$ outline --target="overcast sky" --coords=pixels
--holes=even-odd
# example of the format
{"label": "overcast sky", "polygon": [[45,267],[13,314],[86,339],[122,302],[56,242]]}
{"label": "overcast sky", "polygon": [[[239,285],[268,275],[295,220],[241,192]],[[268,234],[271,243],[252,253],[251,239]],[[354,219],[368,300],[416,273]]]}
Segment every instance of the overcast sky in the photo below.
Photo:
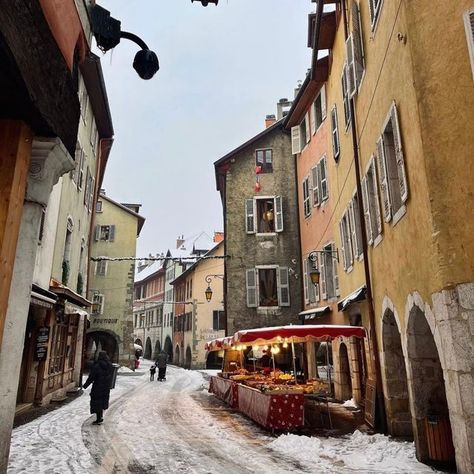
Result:
{"label": "overcast sky", "polygon": [[141,212],[146,219],[138,244],[137,256],[143,256],[173,248],[178,235],[190,236],[203,230],[209,232],[223,230],[221,201],[215,186],[213,162],[263,129],[265,115],[276,113],[276,102],[283,97],[292,98],[297,81],[303,79],[310,64],[310,51],[307,47],[307,14],[315,9],[310,0],[220,0],[217,7],[211,4],[205,8],[188,0],[100,0],[100,5],[111,11],[112,16],[122,22],[122,30],[136,33],[158,54],[160,69],[153,79],[146,81],[140,79],[131,66],[138,47],[124,39],[114,51],[106,53],[102,60],[115,131],[115,139],[105,176],[104,185],[107,195],[120,202],[142,203]]}

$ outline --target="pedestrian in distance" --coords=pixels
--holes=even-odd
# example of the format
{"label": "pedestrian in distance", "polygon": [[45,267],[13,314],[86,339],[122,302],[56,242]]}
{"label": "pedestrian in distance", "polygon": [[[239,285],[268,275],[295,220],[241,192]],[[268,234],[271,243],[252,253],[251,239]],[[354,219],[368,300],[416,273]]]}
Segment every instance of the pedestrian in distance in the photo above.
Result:
{"label": "pedestrian in distance", "polygon": [[90,414],[96,414],[96,420],[92,423],[98,425],[103,422],[103,412],[108,408],[111,385],[111,381],[113,373],[113,367],[105,351],[100,351],[97,360],[93,365],[89,375],[83,387],[85,389],[92,384],[92,388],[90,394]]}
{"label": "pedestrian in distance", "polygon": [[152,365],[149,370],[150,370],[150,381],[153,381],[154,379],[154,378],[156,371],[156,366],[154,365]]}
{"label": "pedestrian in distance", "polygon": [[157,355],[156,365],[158,368],[158,381],[165,381],[166,379],[166,371],[168,359],[168,354],[163,350]]}

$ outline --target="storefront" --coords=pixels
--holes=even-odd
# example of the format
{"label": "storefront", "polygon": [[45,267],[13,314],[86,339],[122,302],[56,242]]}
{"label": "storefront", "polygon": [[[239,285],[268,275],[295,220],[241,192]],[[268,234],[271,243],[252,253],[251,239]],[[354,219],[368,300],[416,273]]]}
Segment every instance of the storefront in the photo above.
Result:
{"label": "storefront", "polygon": [[[234,408],[245,414],[266,429],[289,431],[305,425],[305,406],[310,399],[325,403],[333,396],[333,388],[329,366],[329,356],[328,343],[339,337],[365,338],[365,328],[352,326],[296,325],[245,330],[237,332],[231,337],[209,341],[206,346],[207,351],[224,351],[223,368],[219,375],[211,378],[209,391]],[[306,345],[313,342],[325,343],[327,358],[317,372],[326,375],[319,377],[308,378]]]}

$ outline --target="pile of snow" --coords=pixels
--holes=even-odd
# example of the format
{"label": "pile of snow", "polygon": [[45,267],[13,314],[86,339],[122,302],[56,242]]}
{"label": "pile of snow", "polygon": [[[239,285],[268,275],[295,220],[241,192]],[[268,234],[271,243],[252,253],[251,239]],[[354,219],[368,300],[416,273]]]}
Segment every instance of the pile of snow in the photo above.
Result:
{"label": "pile of snow", "polygon": [[358,408],[357,404],[354,399],[354,398],[349,399],[351,400],[346,400],[342,405],[343,407],[350,408]]}
{"label": "pile of snow", "polygon": [[334,465],[342,466],[341,472],[351,471],[370,472],[388,472],[392,474],[401,473],[413,473],[422,474],[433,473],[432,469],[416,460],[414,444],[409,442],[396,441],[386,436],[378,434],[374,435],[368,435],[357,431],[348,437],[338,438],[321,438],[293,435],[294,434],[282,435],[268,445],[272,449],[284,455],[289,456],[300,462],[309,464],[313,467],[318,466],[322,472],[334,472]]}
{"label": "pile of snow", "polygon": [[124,366],[120,366],[119,370],[118,368],[118,373],[122,373],[125,372],[129,373],[130,372],[134,372],[133,370],[128,367]]}

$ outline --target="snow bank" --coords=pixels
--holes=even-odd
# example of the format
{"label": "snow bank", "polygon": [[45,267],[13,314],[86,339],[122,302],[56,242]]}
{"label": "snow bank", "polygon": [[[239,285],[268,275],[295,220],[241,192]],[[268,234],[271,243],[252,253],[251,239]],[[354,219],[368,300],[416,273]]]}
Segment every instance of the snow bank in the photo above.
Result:
{"label": "snow bank", "polygon": [[358,408],[357,404],[354,399],[354,398],[349,399],[351,400],[346,400],[342,405],[343,407],[350,408]]}
{"label": "snow bank", "polygon": [[321,468],[323,472],[333,472],[334,466],[336,464],[348,470],[346,472],[361,470],[361,472],[388,472],[392,474],[413,473],[422,474],[433,473],[432,469],[416,460],[414,443],[397,441],[380,434],[368,435],[357,431],[348,437],[338,438],[315,438],[290,434],[282,435],[268,445],[271,449],[301,462],[310,464],[313,469],[316,465]]}

